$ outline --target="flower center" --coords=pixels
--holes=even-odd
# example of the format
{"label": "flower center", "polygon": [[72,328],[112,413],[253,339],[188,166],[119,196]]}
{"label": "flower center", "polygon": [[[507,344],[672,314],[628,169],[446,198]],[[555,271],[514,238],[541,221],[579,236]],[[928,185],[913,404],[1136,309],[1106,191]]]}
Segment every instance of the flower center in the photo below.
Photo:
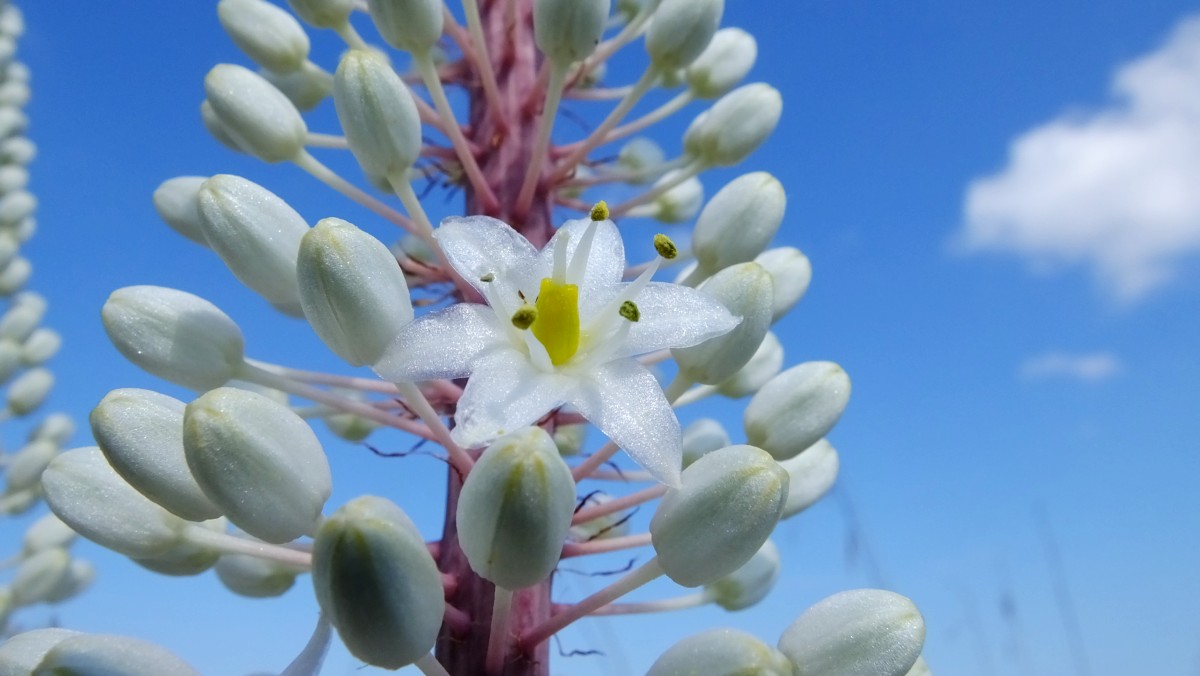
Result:
{"label": "flower center", "polygon": [[581,328],[578,301],[578,286],[551,278],[543,278],[535,305],[537,312],[536,319],[530,328],[533,334],[546,349],[552,363],[556,366],[563,364],[572,358],[579,349]]}

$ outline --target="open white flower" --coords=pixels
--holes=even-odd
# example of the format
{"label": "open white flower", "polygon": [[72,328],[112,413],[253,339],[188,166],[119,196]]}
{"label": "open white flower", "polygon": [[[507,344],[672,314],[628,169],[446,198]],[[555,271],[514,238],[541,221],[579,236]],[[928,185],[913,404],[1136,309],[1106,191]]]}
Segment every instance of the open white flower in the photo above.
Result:
{"label": "open white flower", "polygon": [[655,377],[633,357],[663,348],[691,346],[731,330],[739,321],[721,303],[691,288],[650,281],[658,262],[633,282],[622,283],[625,260],[622,239],[612,221],[581,219],[565,223],[541,252],[508,225],[490,217],[476,216],[445,220],[435,235],[452,266],[485,297],[489,305],[461,303],[419,318],[402,329],[373,369],[384,378],[398,382],[471,376],[456,409],[454,439],[465,447],[479,447],[515,429],[534,423],[546,413],[565,404],[574,408],[660,481],[677,486],[681,462],[680,426]]}

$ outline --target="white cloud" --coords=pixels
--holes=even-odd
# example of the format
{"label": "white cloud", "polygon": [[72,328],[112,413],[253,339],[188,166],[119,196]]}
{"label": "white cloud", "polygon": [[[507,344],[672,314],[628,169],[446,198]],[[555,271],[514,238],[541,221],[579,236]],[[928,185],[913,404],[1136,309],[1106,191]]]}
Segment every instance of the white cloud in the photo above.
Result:
{"label": "white cloud", "polygon": [[1108,379],[1120,373],[1123,368],[1119,359],[1111,353],[1101,352],[1086,354],[1073,354],[1061,352],[1049,352],[1027,359],[1020,367],[1020,376],[1026,380],[1036,380],[1052,378],[1061,378],[1092,382],[1097,382]]}
{"label": "white cloud", "polygon": [[1200,16],[1181,21],[1163,47],[1118,69],[1112,87],[1114,101],[1104,109],[1081,115],[1066,115],[1022,134],[1012,142],[1007,166],[997,174],[974,180],[968,188],[960,243],[968,250],[1012,252],[1023,256],[1037,267],[1083,264],[1090,267],[1102,289],[1121,302],[1133,301],[1170,280],[1182,259],[1200,251]]}

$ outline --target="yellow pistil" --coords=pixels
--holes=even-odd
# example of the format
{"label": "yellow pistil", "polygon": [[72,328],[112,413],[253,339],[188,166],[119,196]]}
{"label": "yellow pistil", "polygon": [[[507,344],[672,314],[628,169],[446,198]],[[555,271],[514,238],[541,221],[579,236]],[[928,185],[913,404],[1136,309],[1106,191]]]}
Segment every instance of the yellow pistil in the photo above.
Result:
{"label": "yellow pistil", "polygon": [[546,349],[552,363],[557,366],[566,362],[578,351],[580,340],[580,322],[578,302],[578,289],[576,285],[557,281],[551,278],[544,278],[541,282],[539,294],[535,304],[537,311],[537,316],[531,327],[532,333]]}

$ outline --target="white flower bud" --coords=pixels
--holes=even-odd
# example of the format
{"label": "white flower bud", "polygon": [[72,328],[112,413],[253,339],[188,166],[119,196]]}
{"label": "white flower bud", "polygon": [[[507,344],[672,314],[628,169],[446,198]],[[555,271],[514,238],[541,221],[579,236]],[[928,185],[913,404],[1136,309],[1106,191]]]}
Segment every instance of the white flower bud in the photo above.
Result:
{"label": "white flower bud", "polygon": [[254,61],[265,68],[281,73],[291,72],[301,67],[307,59],[310,47],[309,38],[299,23],[286,11],[264,0],[219,0],[217,7],[218,19],[235,44]]}
{"label": "white flower bud", "polygon": [[786,194],[782,185],[775,177],[766,172],[753,172],[738,177],[722,188],[705,206],[695,225],[692,241],[692,249],[700,268],[699,274],[705,277],[734,264],[750,261],[763,252],[781,226],[786,206]]}
{"label": "white flower bud", "polygon": [[314,539],[312,577],[318,603],[353,656],[373,665],[395,669],[412,663],[429,653],[435,643],[445,610],[441,576],[417,528],[402,510],[387,499],[365,495],[348,503],[323,522]]}
{"label": "white flower bud", "polygon": [[37,552],[23,559],[17,569],[12,582],[13,602],[18,605],[29,605],[45,601],[47,596],[68,572],[70,561],[70,554],[63,548],[52,548]]}
{"label": "white flower bud", "polygon": [[197,672],[167,649],[143,640],[125,636],[80,634],[58,642],[48,651],[31,675],[36,676],[57,676],[61,674],[87,674],[91,676],[200,676]]}
{"label": "white flower bud", "polygon": [[774,282],[774,303],[772,323],[776,322],[796,305],[808,289],[812,276],[812,269],[810,261],[800,250],[793,247],[782,247],[768,250],[757,256],[754,260],[768,270]]}
{"label": "white flower bud", "polygon": [[3,73],[8,79],[16,81],[29,82],[30,78],[30,72],[28,67],[23,63],[16,61],[12,61],[2,68],[0,68],[0,73]]}
{"label": "white flower bud", "polygon": [[305,220],[281,198],[257,184],[237,176],[221,174],[212,177],[202,185],[198,192],[199,214],[206,241],[241,282],[261,295],[280,311],[293,316],[302,316],[295,269],[301,239],[309,229]]}
{"label": "white flower bud", "polygon": [[724,7],[724,0],[662,0],[654,15],[646,36],[645,45],[652,62],[652,66],[660,71],[671,71],[686,67],[704,51],[719,26]]}
{"label": "white flower bud", "polygon": [[60,446],[66,444],[75,433],[75,425],[71,417],[63,413],[54,413],[45,417],[28,435],[28,440],[33,441],[43,439]]}
{"label": "white flower bud", "polygon": [[36,233],[37,229],[37,222],[35,218],[31,217],[27,217],[21,221],[11,229],[11,232],[18,242],[24,243],[29,241]]}
{"label": "white flower bud", "polygon": [[224,554],[217,560],[214,569],[219,579],[224,586],[236,594],[250,598],[267,598],[280,596],[290,589],[294,584],[298,571],[278,563],[253,556],[238,554]]}
{"label": "white flower bud", "polygon": [[710,418],[701,418],[694,421],[685,427],[682,434],[682,463],[685,468],[689,466],[697,460],[707,454],[730,445],[731,441],[726,431],[718,421]]}
{"label": "white flower bud", "polygon": [[5,194],[24,189],[29,184],[29,172],[27,168],[17,165],[5,165],[0,167],[0,193]]}
{"label": "white flower bud", "polygon": [[301,111],[309,111],[316,107],[332,93],[334,81],[333,75],[310,61],[306,61],[299,69],[283,74],[263,69],[260,74],[281,92]]}
{"label": "white flower bud", "polygon": [[205,127],[214,138],[223,145],[230,149],[240,153],[247,153],[231,135],[213,108],[211,103],[207,99],[201,102],[200,110],[202,121]]}
{"label": "white flower bud", "polygon": [[646,137],[636,137],[624,145],[619,152],[617,158],[617,166],[627,171],[640,174],[643,178],[632,183],[644,183],[649,181],[656,175],[649,170],[662,164],[665,160],[665,154],[661,147],[654,141]]}
{"label": "white flower bud", "polygon": [[389,249],[375,238],[347,222],[336,218],[328,218],[321,221],[303,237],[297,263],[300,299],[305,316],[326,345],[351,365],[360,366],[376,363],[401,328],[413,320],[413,310],[403,273]]}
{"label": "white flower bud", "polygon": [[337,28],[342,26],[348,21],[349,17],[355,6],[354,0],[288,0],[288,4],[297,15],[306,22],[316,27],[323,28]]}
{"label": "white flower bud", "polygon": [[23,15],[17,6],[8,3],[0,12],[0,33],[15,39],[20,37],[25,32],[25,25]]}
{"label": "white flower bud", "polygon": [[[629,217],[650,217],[665,223],[679,223],[692,219],[699,211],[704,200],[704,188],[699,179],[692,177],[665,192],[649,204],[639,205],[628,212]],[[667,173],[655,182],[655,186],[674,181],[680,170],[676,170]]]}
{"label": "white flower bud", "polygon": [[151,557],[166,551],[179,541],[186,522],[149,500],[126,483],[110,466],[98,447],[86,447],[65,452],[53,460],[42,476],[42,483],[49,506],[60,519],[81,535],[103,546],[131,557]]}
{"label": "white flower bud", "polygon": [[191,521],[201,521],[218,517],[223,513],[205,494],[192,475],[185,456],[182,433],[185,404],[177,399],[148,390],[129,388],[110,391],[93,410],[89,418],[92,432],[99,446],[112,467],[127,481],[144,495],[174,514]]}
{"label": "white flower bud", "polygon": [[110,339],[121,354],[142,369],[171,382],[199,391],[215,388],[232,378],[243,364],[243,337],[237,325],[214,305],[198,296],[169,288],[150,286],[133,286],[119,289],[111,294],[101,311],[102,321]]}
{"label": "white flower bud", "polygon": [[31,97],[31,90],[27,83],[21,82],[6,82],[0,88],[0,105],[23,107],[28,103]]}
{"label": "white flower bud", "polygon": [[443,29],[443,2],[439,0],[368,0],[368,8],[372,19],[384,40],[394,47],[415,54],[425,53],[432,48],[441,37]]}
{"label": "white flower bud", "polygon": [[[154,557],[133,559],[135,563],[149,570],[160,574],[172,576],[185,576],[198,575],[213,567],[221,555],[220,551],[208,544],[203,544],[186,540],[177,543],[166,551]],[[226,532],[227,521],[224,517],[201,522],[197,527],[220,533]]]}
{"label": "white flower bud", "polygon": [[37,154],[37,146],[32,140],[22,136],[15,136],[0,142],[0,163],[27,165],[31,163]]}
{"label": "white flower bud", "polygon": [[17,255],[20,249],[20,243],[12,232],[5,230],[0,230],[0,268],[7,266]]}
{"label": "white flower bud", "polygon": [[611,0],[533,0],[533,19],[536,45],[549,60],[560,68],[565,68],[588,57],[595,49],[603,33],[610,9]]}
{"label": "white flower bud", "polygon": [[731,611],[741,610],[757,604],[769,593],[780,575],[780,560],[778,550],[774,543],[768,538],[750,560],[731,573],[705,586],[705,595],[726,610]]}
{"label": "white flower bud", "polygon": [[705,50],[686,68],[686,81],[693,95],[698,98],[709,99],[724,95],[744,79],[754,65],[757,55],[757,44],[753,36],[742,29],[729,27],[721,29],[716,32]]}
{"label": "white flower bud", "polygon": [[826,494],[834,485],[840,465],[839,457],[834,447],[822,439],[792,458],[781,461],[781,466],[788,472],[790,479],[788,495],[782,518],[786,519],[806,509]]}
{"label": "white flower bud", "polygon": [[932,676],[932,672],[923,657],[918,657],[912,668],[904,676]]}
{"label": "white flower bud", "polygon": [[68,526],[52,512],[48,512],[29,527],[23,537],[23,553],[27,555],[47,549],[56,548],[65,548],[71,545],[77,537],[77,533]]}
{"label": "white flower bud", "polygon": [[459,497],[456,518],[460,545],[475,573],[505,589],[513,590],[531,586],[544,580],[556,568],[575,507],[575,483],[570,469],[562,459],[549,434],[538,427],[528,427],[500,438],[485,450],[466,478]]}
{"label": "white flower bud", "polygon": [[6,492],[13,493],[35,487],[40,480],[43,472],[49,464],[59,453],[60,447],[52,442],[44,440],[36,440],[23,447],[11,457],[5,473],[6,487]]}
{"label": "white flower bud", "polygon": [[741,162],[763,143],[775,129],[782,112],[782,98],[776,89],[763,82],[743,86],[730,92],[717,101],[712,108],[695,118],[685,133],[684,140],[685,153],[712,166],[732,166]]}
{"label": "white flower bud", "polygon": [[575,456],[582,452],[589,425],[585,423],[557,425],[552,437],[559,452],[563,457]]}
{"label": "white flower bud", "polygon": [[741,369],[718,385],[718,392],[723,396],[734,399],[741,398],[755,393],[781,370],[784,360],[784,349],[773,332],[768,331],[759,347],[751,358]]}
{"label": "white flower bud", "polygon": [[188,239],[204,246],[208,246],[200,219],[198,193],[201,186],[210,177],[200,176],[181,176],[164,181],[153,193],[153,203],[158,214],[174,231]]}
{"label": "white flower bud", "polygon": [[330,470],[322,446],[309,426],[288,408],[260,394],[223,386],[205,394],[186,406],[183,423],[183,440],[187,463],[196,481],[213,503],[221,509],[232,523],[255,537],[271,543],[283,543],[313,532],[331,490]]}
{"label": "white flower bud", "polygon": [[21,514],[29,510],[40,501],[41,495],[40,489],[36,488],[28,488],[23,490],[10,493],[6,493],[0,494],[0,515],[14,515]]}
{"label": "white flower bud", "polygon": [[295,105],[281,92],[259,75],[241,66],[229,64],[219,64],[209,71],[204,81],[207,100],[225,132],[238,148],[268,163],[292,160],[302,154],[307,138],[307,128]]}
{"label": "white flower bud", "polygon": [[711,384],[720,383],[733,375],[747,363],[758,349],[769,329],[772,307],[772,281],[769,274],[758,264],[752,262],[739,264],[723,269],[700,286],[701,291],[721,302],[732,313],[742,320],[733,330],[692,347],[671,349],[672,355],[678,364],[681,373],[695,382]]}
{"label": "white flower bud", "polygon": [[25,257],[17,256],[0,270],[0,296],[9,296],[20,290],[28,280],[33,270],[32,265]]}
{"label": "white flower bud", "polygon": [[33,295],[24,295],[23,298],[35,298],[39,299],[23,302],[19,299],[10,305],[0,318],[0,339],[8,338],[18,343],[25,341],[38,326],[43,319],[46,307],[45,301],[35,294]]}
{"label": "white flower bud", "polygon": [[0,383],[7,382],[23,364],[21,347],[15,342],[11,340],[0,339]]}
{"label": "white flower bud", "polygon": [[[0,138],[6,138],[13,135],[24,133],[28,126],[28,117],[15,105],[1,105],[0,110]],[[8,187],[10,180],[0,180],[0,192],[9,192],[12,188]],[[19,187],[23,187],[27,181],[27,174],[25,180]],[[23,167],[11,167],[17,170],[23,170]],[[9,177],[2,178],[9,179]]]}
{"label": "white flower bud", "polygon": [[87,561],[72,558],[65,573],[54,587],[48,591],[43,600],[48,603],[58,603],[77,596],[91,584],[95,577],[95,567]]}
{"label": "white flower bud", "polygon": [[43,403],[53,387],[54,377],[50,371],[44,368],[38,367],[25,372],[15,379],[8,388],[7,409],[17,416],[26,415],[37,409]]}
{"label": "white flower bud", "polygon": [[73,636],[79,635],[79,632],[60,628],[43,628],[17,634],[0,643],[0,674],[7,676],[24,676],[32,673],[47,652],[57,644]]}
{"label": "white flower bud", "polygon": [[707,676],[792,676],[792,665],[782,653],[750,634],[738,630],[721,628],[706,631],[684,639],[667,650],[651,667],[646,676],[687,676],[703,674]]}
{"label": "white flower bud", "polygon": [[37,198],[26,190],[20,190],[0,196],[0,225],[14,225],[33,214],[37,207]]}
{"label": "white flower bud", "polygon": [[379,427],[379,423],[356,414],[344,413],[339,413],[326,416],[323,419],[330,431],[341,439],[352,442],[360,442],[364,440]]}
{"label": "white flower bud", "polygon": [[781,373],[764,385],[745,408],[744,425],[748,443],[767,450],[778,460],[788,459],[813,445],[832,429],[847,405],[851,389],[849,377],[841,367],[834,362],[817,361],[803,363]]}
{"label": "white flower bud", "polygon": [[889,591],[868,589],[841,592],[825,599],[806,610],[781,636],[778,647],[794,664],[796,676],[835,674],[850,676],[905,676],[920,655],[925,635],[924,621],[919,611],[909,599]]}
{"label": "white flower bud", "polygon": [[351,150],[365,172],[376,179],[385,180],[390,176],[403,176],[419,157],[422,146],[420,118],[410,91],[383,56],[367,50],[349,50],[342,58],[334,77],[334,101],[337,114]]}
{"label": "white flower bud", "polygon": [[[620,537],[628,534],[629,528],[628,521],[629,511],[617,511],[600,517],[591,519],[573,526],[569,530],[569,538],[576,542],[583,542]],[[614,499],[611,495],[599,492],[592,492],[587,495],[579,506],[580,509],[602,506]]]}
{"label": "white flower bud", "polygon": [[682,488],[670,490],[660,503],[650,524],[650,531],[659,562],[666,575],[682,586],[693,587],[707,584],[731,573],[748,561],[766,540],[778,521],[787,496],[788,474],[763,450],[738,444],[705,455],[682,472]]}

